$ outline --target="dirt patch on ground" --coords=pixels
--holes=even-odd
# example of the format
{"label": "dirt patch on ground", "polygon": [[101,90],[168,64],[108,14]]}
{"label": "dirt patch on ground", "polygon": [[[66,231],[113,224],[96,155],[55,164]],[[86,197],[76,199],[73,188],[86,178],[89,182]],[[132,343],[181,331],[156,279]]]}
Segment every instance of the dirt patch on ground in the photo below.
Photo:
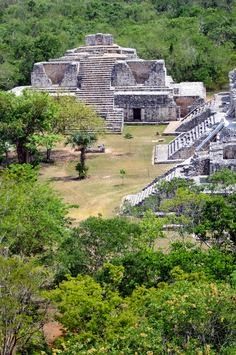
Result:
{"label": "dirt patch on ground", "polygon": [[50,347],[52,346],[56,339],[64,335],[65,332],[64,331],[62,326],[59,322],[53,321],[46,323],[43,328],[43,332],[47,343]]}
{"label": "dirt patch on ground", "polygon": [[56,161],[63,162],[67,162],[72,160],[72,161],[78,158],[80,154],[79,152],[74,151],[69,148],[60,148],[62,149],[54,150],[51,155],[51,159]]}

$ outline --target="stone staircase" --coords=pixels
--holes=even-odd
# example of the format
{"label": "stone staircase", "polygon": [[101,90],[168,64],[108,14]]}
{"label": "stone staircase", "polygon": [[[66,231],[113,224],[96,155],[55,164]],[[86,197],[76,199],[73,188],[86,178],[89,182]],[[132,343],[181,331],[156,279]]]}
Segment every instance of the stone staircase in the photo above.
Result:
{"label": "stone staircase", "polygon": [[106,124],[108,131],[115,133],[121,133],[123,126],[123,109],[114,109],[114,91],[111,87],[111,75],[112,69],[116,61],[116,56],[97,56],[86,58],[81,60],[80,64],[81,68],[81,90],[77,94],[78,98],[87,104],[94,107],[97,113],[106,120]]}
{"label": "stone staircase", "polygon": [[[136,206],[141,205],[144,200],[149,197],[156,194],[158,191],[159,182],[164,180],[169,181],[175,178],[186,178],[185,174],[185,170],[188,170],[191,163],[192,155],[191,153],[198,152],[218,134],[225,125],[225,117],[224,106],[222,109],[221,99],[219,95],[216,95],[214,101],[192,111],[185,119],[191,120],[200,115],[204,110],[209,109],[209,105],[211,106],[210,115],[204,120],[190,130],[182,133],[167,145],[163,144],[158,146],[163,148],[166,146],[166,162],[174,162],[177,164],[164,174],[155,179],[141,191],[135,194],[129,195],[123,199],[122,208],[124,208],[126,202],[132,206]],[[187,152],[188,157],[184,158],[180,163],[176,158],[176,154],[182,150],[188,151]],[[191,150],[187,150],[193,146],[193,152]],[[164,156],[164,148],[162,153]],[[154,163],[156,160],[154,156]]]}
{"label": "stone staircase", "polygon": [[163,133],[163,135],[174,135],[176,136],[182,133],[182,132],[186,132],[193,128],[199,123],[206,120],[207,118],[215,112],[215,105],[214,100],[211,100],[207,102],[196,107],[185,116],[175,121],[170,122],[168,126],[166,128]]}
{"label": "stone staircase", "polygon": [[141,191],[136,194],[128,195],[125,197],[122,203],[123,206],[127,203],[132,206],[137,206],[141,204],[147,198],[151,196],[156,194],[158,190],[158,185],[162,180],[168,181],[172,180],[174,178],[181,178],[182,176],[182,170],[184,165],[189,164],[189,159],[184,162],[184,163],[177,165],[161,176],[152,181],[152,182]]}
{"label": "stone staircase", "polygon": [[192,110],[184,117],[183,116],[180,120],[180,125],[188,123],[192,121],[195,121],[193,120],[202,114],[202,113],[212,109],[214,106],[214,101],[212,100],[210,100],[196,107]]}
{"label": "stone staircase", "polygon": [[59,95],[63,95],[68,96],[68,92],[70,96],[71,95],[75,95],[76,94],[78,90],[77,87],[63,87],[63,88],[58,85],[53,85],[53,87],[47,88],[38,88],[30,87],[29,86],[30,90],[40,92],[38,91],[45,92],[46,92],[52,95],[53,96]]}
{"label": "stone staircase", "polygon": [[168,159],[176,159],[181,158],[180,155],[179,157],[180,153],[184,148],[187,152],[187,148],[195,147],[198,143],[200,144],[202,138],[211,131],[214,126],[218,123],[217,116],[215,115],[210,115],[210,116],[190,130],[182,133],[173,140],[168,144]]}

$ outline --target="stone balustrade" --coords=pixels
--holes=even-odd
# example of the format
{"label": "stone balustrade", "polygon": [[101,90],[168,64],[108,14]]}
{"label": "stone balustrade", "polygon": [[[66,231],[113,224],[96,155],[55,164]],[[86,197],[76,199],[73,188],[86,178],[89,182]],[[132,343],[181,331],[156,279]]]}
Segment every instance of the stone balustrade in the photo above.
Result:
{"label": "stone balustrade", "polygon": [[172,141],[168,144],[168,159],[170,159],[179,151],[185,148],[187,148],[193,146],[200,139],[201,139],[204,134],[206,134],[209,129],[216,124],[216,119],[214,114],[212,115],[211,115],[205,120],[187,132],[183,132]]}
{"label": "stone balustrade", "polygon": [[184,117],[180,120],[184,123],[191,120],[202,113],[203,112],[210,108],[212,108],[214,104],[214,102],[213,100],[209,100],[203,104],[198,106],[191,111]]}

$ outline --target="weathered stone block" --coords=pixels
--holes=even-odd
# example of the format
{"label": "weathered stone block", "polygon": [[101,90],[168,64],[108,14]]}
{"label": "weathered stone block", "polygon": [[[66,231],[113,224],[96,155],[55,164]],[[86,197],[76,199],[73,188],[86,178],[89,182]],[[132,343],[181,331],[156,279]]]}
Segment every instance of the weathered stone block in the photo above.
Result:
{"label": "weathered stone block", "polygon": [[103,45],[107,46],[109,45],[113,45],[113,36],[110,34],[106,34],[99,33],[95,34],[89,35],[85,37],[85,42],[86,46],[94,46]]}
{"label": "weathered stone block", "polygon": [[31,77],[31,82],[33,87],[45,88],[49,88],[55,85],[62,87],[77,87],[77,80],[79,68],[79,62],[62,62],[60,61],[56,62],[52,62],[39,63],[35,63],[33,71]]}
{"label": "weathered stone block", "polygon": [[77,87],[78,78],[77,80],[79,69],[79,63],[70,63],[66,68],[64,74],[64,76],[61,82],[61,86],[64,87]]}
{"label": "weathered stone block", "polygon": [[160,60],[159,61],[137,60],[129,60],[127,61],[120,61],[116,63],[113,69],[112,76],[112,86],[133,86],[138,85],[136,86],[142,85],[148,87],[164,87],[165,85],[166,70],[165,68],[164,61]]}
{"label": "weathered stone block", "polygon": [[31,85],[36,88],[49,88],[52,86],[52,82],[47,75],[45,71],[44,64],[42,63],[37,63],[35,64],[34,65],[33,70],[31,74]]}

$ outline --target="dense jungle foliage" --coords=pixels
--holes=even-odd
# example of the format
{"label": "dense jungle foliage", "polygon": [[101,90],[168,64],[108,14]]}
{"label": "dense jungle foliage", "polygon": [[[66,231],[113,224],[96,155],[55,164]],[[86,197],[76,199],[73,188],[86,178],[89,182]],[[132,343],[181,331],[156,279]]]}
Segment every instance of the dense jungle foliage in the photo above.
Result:
{"label": "dense jungle foliage", "polygon": [[170,74],[178,81],[204,81],[209,89],[217,89],[227,84],[227,72],[235,66],[236,58],[235,50],[236,44],[236,0],[133,0],[70,0],[66,1],[60,0],[51,1],[47,0],[0,0],[0,88],[4,90],[9,89],[17,85],[26,85],[30,83],[30,73],[34,62],[46,60],[62,55],[66,49],[81,45],[86,34],[97,32],[109,32],[113,34],[117,43],[124,46],[128,46],[137,48],[139,56],[147,59],[164,58]]}
{"label": "dense jungle foliage", "polygon": [[[202,235],[201,243],[189,242],[191,233],[186,230],[186,237],[170,245],[165,252],[158,247],[159,241],[164,235],[162,226],[169,221],[156,217],[149,209],[140,221],[117,217],[105,219],[100,216],[87,218],[76,227],[72,226],[67,214],[69,208],[48,185],[38,180],[39,171],[28,164],[12,164],[0,173],[0,333],[0,353],[4,355],[69,354],[154,355],[171,354],[234,355],[236,350],[235,337],[236,316],[235,311],[236,264],[235,241],[235,192],[231,196],[210,194],[206,202],[212,206],[204,221],[197,218],[205,208],[205,204],[199,204],[198,194],[192,195],[189,201],[184,198],[177,198],[179,193],[189,195],[188,187],[175,188],[170,182],[166,188],[170,196],[166,200],[171,208],[187,210],[195,203],[192,219]],[[50,342],[44,337],[43,326],[57,320],[63,330],[60,337]],[[236,182],[236,173],[226,172],[214,174],[211,183],[217,188],[223,177],[225,181]]]}

